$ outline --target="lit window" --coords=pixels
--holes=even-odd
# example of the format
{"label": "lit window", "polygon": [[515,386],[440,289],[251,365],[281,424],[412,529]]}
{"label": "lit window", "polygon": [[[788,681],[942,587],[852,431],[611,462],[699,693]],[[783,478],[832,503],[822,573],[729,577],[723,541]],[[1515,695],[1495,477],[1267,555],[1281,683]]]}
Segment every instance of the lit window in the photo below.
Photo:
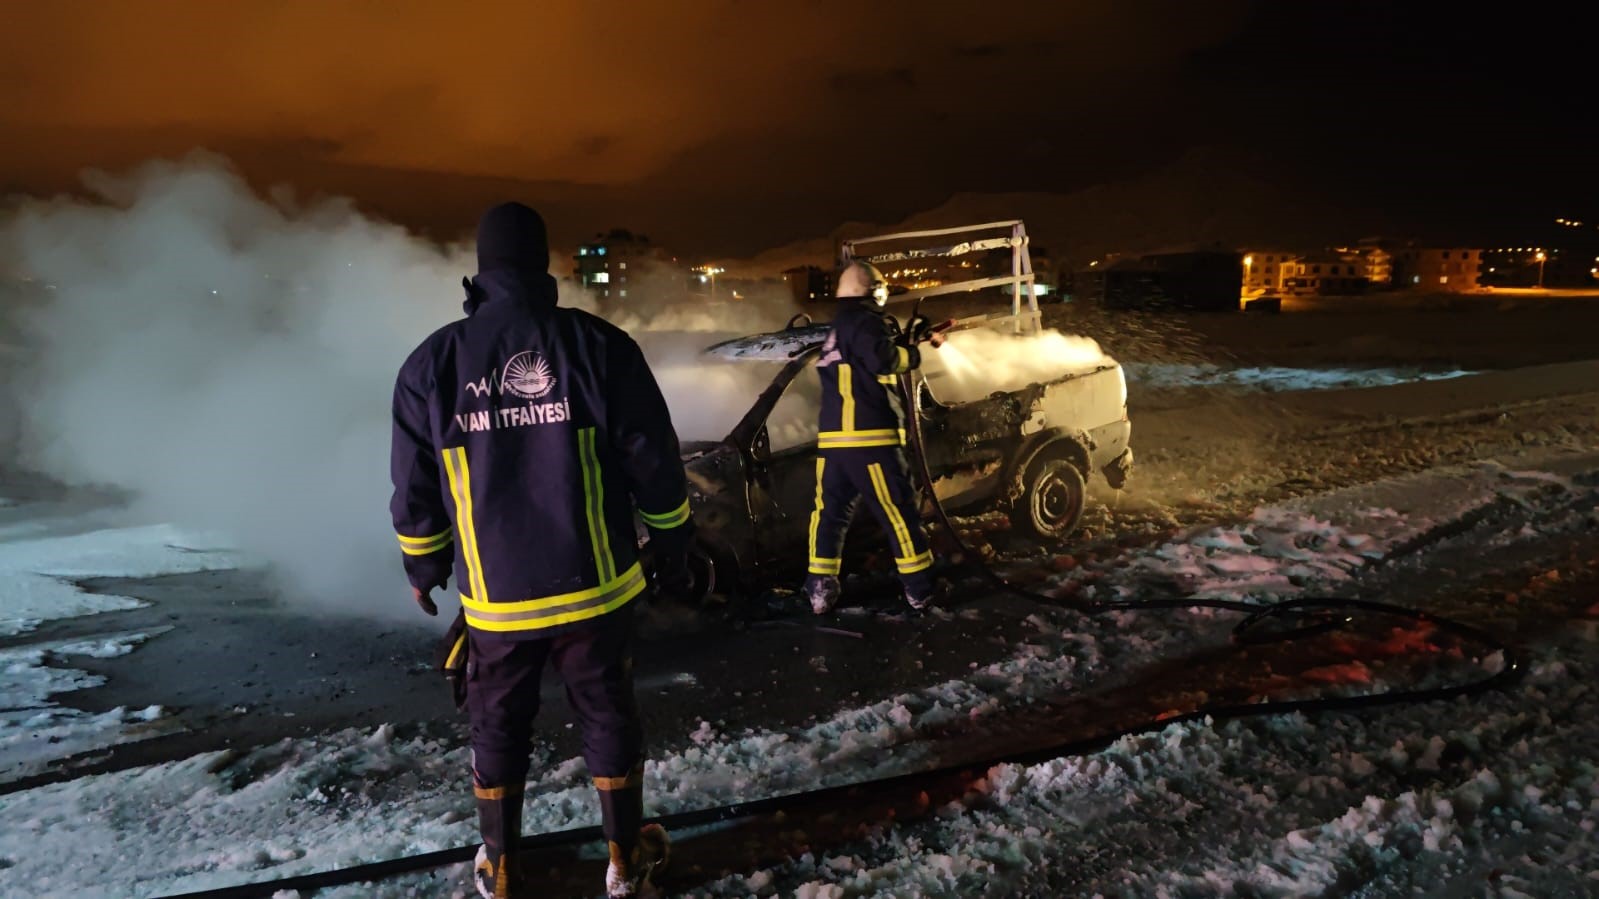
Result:
{"label": "lit window", "polygon": [[627,290],[622,288],[619,292],[619,296],[625,298],[627,295]]}
{"label": "lit window", "polygon": [[627,267],[627,263],[624,261],[619,262],[619,268],[625,270]]}
{"label": "lit window", "polygon": [[1440,284],[1448,284],[1448,276],[1444,275],[1439,277]]}
{"label": "lit window", "polygon": [[599,272],[592,275],[592,279],[594,283],[609,283],[609,272]]}
{"label": "lit window", "polygon": [[607,251],[606,247],[602,246],[595,249],[596,254],[601,256],[606,255]]}
{"label": "lit window", "polygon": [[581,247],[579,253],[580,256],[585,256],[589,254],[589,249],[586,247]]}

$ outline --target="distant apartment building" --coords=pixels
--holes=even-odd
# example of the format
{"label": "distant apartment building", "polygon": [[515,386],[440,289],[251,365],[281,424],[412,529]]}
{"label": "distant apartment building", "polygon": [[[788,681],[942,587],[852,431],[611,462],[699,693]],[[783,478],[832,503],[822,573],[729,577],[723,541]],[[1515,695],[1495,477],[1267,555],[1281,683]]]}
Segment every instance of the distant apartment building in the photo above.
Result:
{"label": "distant apartment building", "polygon": [[1366,279],[1369,288],[1375,290],[1387,289],[1393,286],[1393,253],[1374,239],[1367,239],[1353,246],[1336,248],[1336,251],[1344,261],[1355,264],[1360,275]]}
{"label": "distant apartment building", "polygon": [[1029,259],[1034,275],[1034,294],[1041,299],[1059,299],[1063,280],[1062,275],[1063,262],[1057,262],[1047,248],[1034,245],[1029,247]]}
{"label": "distant apartment building", "polygon": [[1365,274],[1365,267],[1355,255],[1332,250],[1327,250],[1302,256],[1285,266],[1282,292],[1292,295],[1346,296],[1364,293],[1371,284]]}
{"label": "distant apartment building", "polygon": [[1283,289],[1285,278],[1292,274],[1294,264],[1302,257],[1298,254],[1280,250],[1245,250],[1242,256],[1243,271],[1242,290],[1245,295],[1279,294]]}
{"label": "distant apartment building", "polygon": [[635,234],[624,229],[613,229],[580,246],[574,260],[574,275],[582,286],[604,299],[626,299],[646,273],[659,273],[662,268],[677,268],[676,261],[669,253],[651,243],[647,236]]}
{"label": "distant apartment building", "polygon": [[1393,250],[1393,285],[1396,289],[1435,292],[1465,292],[1479,289],[1484,253],[1482,249],[1404,247]]}
{"label": "distant apartment building", "polygon": [[793,300],[798,304],[829,301],[833,298],[833,279],[830,272],[816,265],[802,265],[782,271],[783,278],[789,289]]}
{"label": "distant apartment building", "polygon": [[1086,269],[1079,270],[1074,279],[1078,296],[1114,309],[1217,311],[1239,311],[1243,268],[1240,255],[1232,252],[1191,252],[1155,254],[1131,258],[1119,257],[1102,265],[1093,263]]}
{"label": "distant apartment building", "polygon": [[1276,249],[1243,251],[1243,293],[1245,297],[1268,295],[1351,295],[1389,286],[1392,278],[1392,255],[1375,244],[1361,244],[1351,247],[1339,247],[1299,252]]}

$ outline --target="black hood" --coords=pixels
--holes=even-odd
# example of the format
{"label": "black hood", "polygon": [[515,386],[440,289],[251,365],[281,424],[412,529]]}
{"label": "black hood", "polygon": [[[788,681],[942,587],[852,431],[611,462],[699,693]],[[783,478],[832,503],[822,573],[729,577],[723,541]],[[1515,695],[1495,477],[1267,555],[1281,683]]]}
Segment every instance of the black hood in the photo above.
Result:
{"label": "black hood", "polygon": [[480,219],[477,230],[476,248],[479,274],[507,269],[536,274],[547,273],[549,266],[549,251],[546,224],[538,213],[524,204],[509,201],[490,208]]}
{"label": "black hood", "polygon": [[467,295],[463,309],[471,316],[484,302],[511,301],[535,311],[555,307],[557,293],[555,279],[548,274],[549,252],[545,221],[535,210],[521,203],[507,202],[488,209],[479,220],[476,241],[478,272],[477,277],[463,280]]}

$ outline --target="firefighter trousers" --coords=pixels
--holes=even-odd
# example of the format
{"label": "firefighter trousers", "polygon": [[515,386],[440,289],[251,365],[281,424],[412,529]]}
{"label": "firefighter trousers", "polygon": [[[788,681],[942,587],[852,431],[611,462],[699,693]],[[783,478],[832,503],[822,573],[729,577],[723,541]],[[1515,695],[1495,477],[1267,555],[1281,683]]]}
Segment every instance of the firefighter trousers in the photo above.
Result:
{"label": "firefighter trousers", "polygon": [[836,576],[840,574],[845,537],[856,508],[863,499],[881,526],[895,558],[896,569],[908,593],[919,596],[930,594],[932,557],[903,450],[898,446],[819,450],[816,465],[816,500],[809,527],[809,574],[813,576]]}
{"label": "firefighter trousers", "polygon": [[642,822],[643,731],[635,698],[632,669],[632,610],[628,607],[595,618],[590,626],[546,639],[507,641],[469,629],[470,650],[465,703],[470,717],[474,788],[479,798],[513,797],[518,806],[530,766],[534,719],[539,709],[543,668],[549,661],[561,677],[580,732],[585,761],[599,793],[606,839],[630,848]]}

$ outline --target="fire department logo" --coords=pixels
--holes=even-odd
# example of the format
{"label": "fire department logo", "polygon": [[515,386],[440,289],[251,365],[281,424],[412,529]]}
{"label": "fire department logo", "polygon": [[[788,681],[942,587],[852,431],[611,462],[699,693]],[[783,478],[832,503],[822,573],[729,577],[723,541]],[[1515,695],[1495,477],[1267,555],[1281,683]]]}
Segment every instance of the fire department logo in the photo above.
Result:
{"label": "fire department logo", "polygon": [[506,365],[501,384],[502,392],[528,400],[541,399],[555,387],[555,378],[547,360],[532,351],[524,351],[512,357]]}

